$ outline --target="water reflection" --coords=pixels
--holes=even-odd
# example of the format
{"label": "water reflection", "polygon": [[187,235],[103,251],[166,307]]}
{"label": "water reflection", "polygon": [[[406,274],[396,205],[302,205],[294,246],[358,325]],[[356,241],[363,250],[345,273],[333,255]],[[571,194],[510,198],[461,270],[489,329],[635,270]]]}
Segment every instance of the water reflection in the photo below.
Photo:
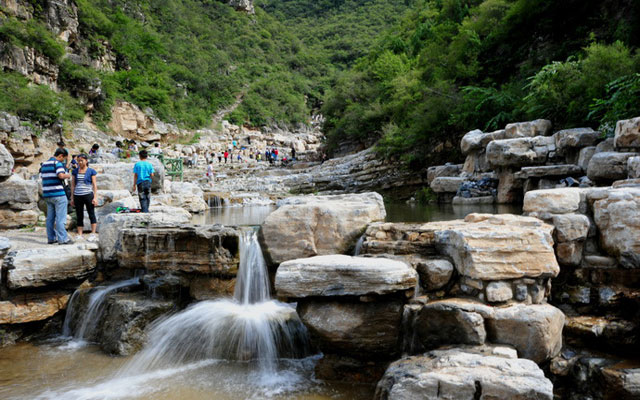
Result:
{"label": "water reflection", "polygon": [[387,215],[386,222],[418,222],[443,221],[457,219],[462,219],[467,215],[471,213],[481,213],[502,214],[509,213],[518,215],[522,214],[522,206],[510,204],[500,205],[495,204],[485,205],[463,205],[441,204],[429,204],[425,205],[419,204],[393,203],[385,203]]}
{"label": "water reflection", "polygon": [[203,213],[194,215],[192,220],[194,224],[201,225],[221,224],[226,225],[252,226],[261,225],[269,214],[276,209],[275,205],[266,205],[264,206],[230,207],[211,208]]}

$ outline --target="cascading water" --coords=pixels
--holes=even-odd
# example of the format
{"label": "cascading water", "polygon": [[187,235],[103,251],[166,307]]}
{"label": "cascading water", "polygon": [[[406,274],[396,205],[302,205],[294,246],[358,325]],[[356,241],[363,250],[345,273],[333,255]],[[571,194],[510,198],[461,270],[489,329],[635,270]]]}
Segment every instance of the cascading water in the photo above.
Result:
{"label": "cascading water", "polygon": [[243,233],[240,242],[240,265],[233,299],[200,302],[175,315],[155,324],[149,333],[148,345],[126,365],[120,373],[121,376],[164,368],[172,368],[189,363],[205,360],[230,360],[255,362],[261,371],[276,371],[278,359],[282,357],[295,358],[306,356],[308,352],[306,328],[301,323],[294,309],[289,305],[269,299],[269,283],[266,265],[257,238],[256,232],[251,230]]}
{"label": "cascading water", "polygon": [[359,256],[361,252],[365,239],[365,234],[361,235],[357,242],[355,246],[353,255],[355,256]]}
{"label": "cascading water", "polygon": [[138,285],[139,283],[139,278],[132,278],[132,279],[121,281],[105,286],[94,288],[90,294],[86,310],[76,327],[75,332],[72,332],[71,325],[72,321],[76,318],[76,311],[78,298],[80,291],[76,291],[71,298],[68,307],[67,312],[63,326],[63,335],[69,337],[73,336],[76,339],[90,339],[98,323],[106,305],[105,301],[111,293],[123,288]]}

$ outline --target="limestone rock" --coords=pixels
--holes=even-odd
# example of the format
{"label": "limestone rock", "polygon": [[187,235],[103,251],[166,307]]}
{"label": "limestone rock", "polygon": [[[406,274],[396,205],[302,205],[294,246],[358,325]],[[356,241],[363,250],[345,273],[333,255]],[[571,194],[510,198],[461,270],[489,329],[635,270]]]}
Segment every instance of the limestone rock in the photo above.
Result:
{"label": "limestone rock", "polygon": [[127,228],[138,226],[152,226],[163,225],[184,224],[189,222],[191,215],[185,210],[178,209],[167,207],[163,207],[162,213],[150,208],[151,213],[141,214],[108,214],[98,220],[99,239],[100,249],[100,260],[107,262],[116,262],[116,250],[120,248],[121,242],[120,230]]}
{"label": "limestone rock", "polygon": [[[90,166],[98,172],[97,181],[104,179],[99,177],[102,174],[116,175],[124,184],[124,189],[130,190],[133,186],[133,171],[134,163],[122,162],[111,164],[93,164]],[[150,158],[147,160],[153,165],[155,172],[152,178],[152,191],[156,192],[164,190],[164,184],[165,172],[162,164],[158,159]],[[114,189],[119,187],[120,183],[114,178],[106,178],[106,181],[110,179],[117,185]]]}
{"label": "limestone rock", "polygon": [[136,105],[122,101],[118,101],[112,109],[112,114],[109,126],[116,134],[139,141],[157,141],[161,139],[161,135],[157,131],[155,122],[151,117],[147,115]]}
{"label": "limestone rock", "polygon": [[550,305],[531,305],[516,304],[503,308],[495,308],[495,313],[487,320],[488,340],[494,343],[513,345],[518,351],[520,357],[532,360],[537,363],[543,362],[557,355],[562,347],[562,331],[565,319],[564,314],[558,309]]}
{"label": "limestone rock", "polygon": [[497,302],[504,302],[513,299],[513,292],[512,288],[510,284],[506,282],[495,281],[488,284],[486,290],[486,297],[487,301],[492,303]]}
{"label": "limestone rock", "polygon": [[34,210],[20,210],[4,209],[0,209],[0,229],[11,229],[34,225],[38,222],[39,213]]}
{"label": "limestone rock", "polygon": [[483,315],[491,315],[491,308],[487,306],[469,300],[457,299],[448,299],[425,304],[417,315],[414,328],[418,335],[419,341],[425,349],[432,349],[444,345],[467,344],[483,344],[486,339],[486,334]]}
{"label": "limestone rock", "polygon": [[323,352],[347,355],[360,359],[388,359],[398,354],[399,346],[399,340],[402,315],[402,302],[398,300],[365,303],[355,302],[335,301],[301,300],[298,304],[297,311],[302,321],[309,331],[314,342],[318,344]]}
{"label": "limestone rock", "polygon": [[117,250],[118,266],[125,268],[144,268],[148,270],[159,270],[193,272],[204,274],[216,273],[221,276],[233,277],[237,272],[239,260],[239,236],[236,230],[219,225],[207,226],[166,226],[142,227],[123,228],[120,233],[120,244]]}
{"label": "limestone rock", "polygon": [[640,178],[640,156],[635,156],[637,157],[630,157],[627,161],[628,177],[631,179],[636,179]]}
{"label": "limestone rock", "polygon": [[[550,234],[552,228],[538,220],[533,218],[512,216],[506,217],[497,216],[476,222],[469,222],[435,232],[436,244],[439,249],[454,260],[455,267],[460,275],[475,279],[488,280],[514,279],[524,277],[555,276],[560,272],[553,249],[553,241]],[[479,217],[471,215],[470,221]]]}
{"label": "limestone rock", "polygon": [[197,300],[207,300],[228,297],[232,297],[233,295],[236,282],[236,279],[226,279],[215,277],[205,277],[197,276],[191,282],[189,288],[189,293],[191,297]]}
{"label": "limestone rock", "polygon": [[374,398],[376,400],[454,399],[461,400],[492,399],[553,400],[553,385],[544,375],[543,371],[532,361],[524,359],[518,359],[511,353],[510,349],[497,346],[485,347],[466,347],[432,351],[424,355],[403,358],[391,364],[377,386]]}
{"label": "limestone rock", "polygon": [[461,185],[465,180],[464,178],[460,177],[437,177],[431,182],[430,186],[432,190],[436,193],[456,193]]}
{"label": "limestone rock", "polygon": [[594,202],[593,206],[595,223],[599,229],[601,245],[609,254],[619,257],[625,265],[636,268],[640,267],[640,188],[619,188],[606,190],[606,197]]}
{"label": "limestone rock", "polygon": [[556,247],[556,254],[559,264],[563,266],[571,266],[575,267],[580,265],[582,260],[584,246],[583,242],[568,242],[558,243]]}
{"label": "limestone rock", "polygon": [[255,14],[255,8],[254,10],[253,0],[228,0],[229,5],[235,8],[236,10],[241,11],[247,12],[249,14]]}
{"label": "limestone rock", "polygon": [[279,264],[287,260],[309,257],[319,255],[339,254],[347,252],[353,246],[368,224],[385,218],[386,214],[382,197],[378,193],[369,193],[325,196],[301,196],[288,198],[281,202],[279,208],[266,218],[260,230],[260,238],[267,260],[273,264]]}
{"label": "limestone rock", "polygon": [[561,214],[578,212],[582,207],[586,193],[585,189],[577,188],[560,188],[556,189],[549,189],[529,191],[525,195],[523,205],[523,211],[525,215],[535,213],[539,215],[548,214]]}
{"label": "limestone rock", "polygon": [[577,164],[583,171],[587,171],[589,163],[596,151],[596,147],[594,146],[590,146],[580,149],[580,150],[578,154]]}
{"label": "limestone rock", "polygon": [[445,164],[447,165],[435,166],[429,167],[427,171],[427,181],[430,186],[433,180],[439,177],[456,177],[460,175],[461,171],[461,166],[456,164]]}
{"label": "limestone rock", "polygon": [[125,185],[125,180],[121,176],[110,173],[100,173],[96,175],[96,179],[97,187],[99,191],[106,190],[129,190],[132,185]]}
{"label": "limestone rock", "polygon": [[504,139],[506,134],[506,130],[500,130],[488,133],[484,133],[479,130],[474,130],[469,132],[464,135],[461,141],[461,149],[462,153],[466,155],[475,150],[484,150],[489,143],[494,140]]}
{"label": "limestone rock", "polygon": [[315,296],[357,296],[374,294],[381,295],[415,288],[417,281],[417,273],[408,264],[398,261],[381,258],[372,258],[354,257],[343,255],[328,255],[287,261],[280,264],[276,273],[275,286],[279,296],[299,298]]}
{"label": "limestone rock", "polygon": [[546,136],[550,135],[552,126],[551,121],[542,119],[538,119],[533,121],[514,123],[508,124],[505,128],[505,138],[510,139],[515,138],[542,136]]}
{"label": "limestone rock", "polygon": [[588,164],[587,175],[592,181],[610,181],[626,179],[628,174],[627,163],[629,158],[637,156],[637,153],[602,152],[593,155]]}
{"label": "limestone rock", "polygon": [[49,292],[43,293],[26,294],[15,296],[10,300],[0,301],[0,325],[5,324],[19,324],[44,320],[54,315],[60,311],[66,308],[70,295],[64,292]]}
{"label": "limestone rock", "polygon": [[11,176],[14,165],[14,161],[13,157],[3,144],[0,143],[0,180]]}
{"label": "limestone rock", "polygon": [[640,148],[640,116],[632,119],[618,121],[616,125],[614,142],[615,148]]}
{"label": "limestone rock", "polygon": [[517,178],[522,179],[548,177],[579,177],[584,175],[584,170],[579,166],[571,164],[564,165],[539,166],[525,167],[515,174]]}
{"label": "limestone rock", "polygon": [[523,181],[517,177],[517,175],[508,170],[503,170],[498,173],[499,181],[497,191],[497,197],[496,199],[499,204],[517,203],[521,201],[522,195]]}
{"label": "limestone rock", "polygon": [[440,289],[446,285],[451,278],[454,268],[452,263],[445,259],[431,259],[429,260],[422,261],[417,264],[416,269],[419,275],[421,285],[428,291]]}
{"label": "limestone rock", "polygon": [[166,194],[164,195],[160,195],[152,196],[152,203],[162,203],[170,206],[182,208],[192,213],[197,213],[202,212],[209,208],[204,199],[204,194],[202,190],[198,185],[188,182],[171,182],[169,187],[165,188]]}
{"label": "limestone rock", "polygon": [[555,236],[559,242],[566,242],[586,239],[591,225],[588,217],[581,214],[568,214],[564,215],[557,215],[553,217],[553,224],[555,227]]}
{"label": "limestone rock", "polygon": [[600,136],[600,133],[590,128],[575,128],[558,131],[554,134],[558,151],[562,151],[569,149],[581,148],[595,145]]}
{"label": "limestone rock", "polygon": [[517,167],[543,164],[547,161],[550,152],[555,151],[555,140],[551,137],[535,136],[537,137],[526,137],[510,139],[496,140],[489,143],[486,150],[487,159],[493,167]]}
{"label": "limestone rock", "polygon": [[42,287],[53,283],[70,279],[82,279],[92,272],[96,266],[96,255],[97,245],[91,243],[83,244],[19,250],[11,253],[5,258],[3,268],[7,270],[7,286],[12,289]]}
{"label": "limestone rock", "polygon": [[11,244],[8,238],[0,236],[0,265],[5,256],[9,251],[11,247]]}
{"label": "limestone rock", "polygon": [[38,206],[36,204],[38,200],[38,182],[34,180],[23,180],[20,176],[13,174],[6,180],[0,183],[0,205],[4,205],[14,209],[34,209]]}

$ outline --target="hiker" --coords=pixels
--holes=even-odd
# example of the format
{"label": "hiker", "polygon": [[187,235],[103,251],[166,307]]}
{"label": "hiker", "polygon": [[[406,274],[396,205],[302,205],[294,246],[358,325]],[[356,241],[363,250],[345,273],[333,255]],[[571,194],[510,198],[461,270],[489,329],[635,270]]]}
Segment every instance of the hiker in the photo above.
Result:
{"label": "hiker", "polygon": [[111,152],[111,154],[112,154],[118,158],[120,158],[123,151],[122,147],[123,145],[121,141],[116,141],[114,150],[113,148]]}
{"label": "hiker", "polygon": [[77,157],[78,161],[78,168],[73,170],[72,174],[71,189],[71,206],[75,206],[76,214],[78,239],[82,239],[84,224],[84,207],[86,206],[91,225],[91,234],[88,239],[90,241],[96,241],[96,232],[97,222],[95,214],[95,207],[97,204],[97,182],[96,178],[97,172],[93,169],[88,167],[89,162],[87,154],[81,154]]}
{"label": "hiker", "polygon": [[72,155],[72,159],[70,163],[70,169],[72,170],[76,170],[74,169],[78,168],[78,163],[76,159],[77,157],[77,155]]}
{"label": "hiker", "polygon": [[159,146],[159,143],[156,142],[149,152],[150,155],[159,155],[163,154],[162,150]]}
{"label": "hiker", "polygon": [[217,156],[219,164],[220,163],[222,163],[223,154],[222,152],[218,152],[218,156]]}
{"label": "hiker", "polygon": [[68,202],[64,187],[64,180],[71,176],[67,173],[63,163],[68,154],[67,150],[63,148],[58,148],[50,159],[42,164],[41,169],[41,174],[43,189],[43,197],[47,204],[47,209],[46,228],[48,240],[48,244],[53,244],[58,243],[62,245],[67,244],[72,244],[73,242],[68,236],[65,226],[66,222]]}
{"label": "hiker", "polygon": [[214,178],[214,171],[213,164],[213,160],[214,159],[210,160],[208,165],[207,168],[206,176],[207,176],[210,186],[213,186]]}
{"label": "hiker", "polygon": [[135,193],[137,187],[141,211],[144,213],[149,213],[150,197],[152,178],[155,172],[152,164],[147,159],[148,155],[146,149],[139,152],[140,161],[134,165],[133,172],[134,184],[132,193]]}
{"label": "hiker", "polygon": [[294,146],[292,144],[291,149],[291,159],[292,161],[295,160],[296,155],[296,151]]}
{"label": "hiker", "polygon": [[198,156],[197,152],[194,151],[192,155],[191,162],[193,168],[196,168],[198,163]]}
{"label": "hiker", "polygon": [[229,156],[229,152],[227,151],[224,152],[224,157],[225,163],[226,165]]}

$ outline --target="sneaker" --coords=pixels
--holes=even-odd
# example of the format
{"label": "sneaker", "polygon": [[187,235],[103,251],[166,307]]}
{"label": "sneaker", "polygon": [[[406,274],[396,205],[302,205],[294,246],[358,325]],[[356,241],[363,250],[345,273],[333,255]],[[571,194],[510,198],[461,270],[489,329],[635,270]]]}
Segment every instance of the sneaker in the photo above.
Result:
{"label": "sneaker", "polygon": [[59,245],[67,245],[74,244],[74,241],[71,239],[69,239],[65,242],[60,242]]}
{"label": "sneaker", "polygon": [[83,235],[76,235],[75,239],[76,241],[80,241],[84,240],[84,239]]}
{"label": "sneaker", "polygon": [[59,242],[56,240],[52,240],[54,241],[48,241],[47,244],[56,244]]}
{"label": "sneaker", "polygon": [[94,242],[98,241],[98,239],[97,235],[93,234],[89,235],[89,236],[87,240],[90,242]]}

